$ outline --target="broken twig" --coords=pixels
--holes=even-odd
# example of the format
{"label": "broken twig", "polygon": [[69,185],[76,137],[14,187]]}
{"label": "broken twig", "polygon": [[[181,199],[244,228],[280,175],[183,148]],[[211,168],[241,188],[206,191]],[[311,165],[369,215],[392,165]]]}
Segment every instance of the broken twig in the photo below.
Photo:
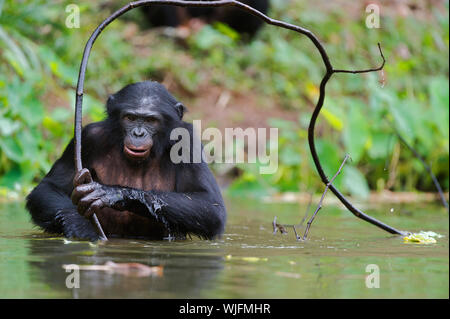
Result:
{"label": "broken twig", "polygon": [[[316,216],[318,212],[322,207],[322,204],[326,194],[328,190],[338,175],[340,174],[343,167],[350,156],[347,154],[344,159],[337,172],[327,184],[316,209],[314,213],[308,222],[303,236],[302,240],[306,240],[306,238],[309,232],[310,227]],[[296,239],[299,239],[298,235]]]}
{"label": "broken twig", "polygon": [[276,234],[277,231],[280,230],[280,233],[283,234],[287,234],[287,232],[283,225],[276,223],[277,218],[275,215],[273,223],[273,234]]}

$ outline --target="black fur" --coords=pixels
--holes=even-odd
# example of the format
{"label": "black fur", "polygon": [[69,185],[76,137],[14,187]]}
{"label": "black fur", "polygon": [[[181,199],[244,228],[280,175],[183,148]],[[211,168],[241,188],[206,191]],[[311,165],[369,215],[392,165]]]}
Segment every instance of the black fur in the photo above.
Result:
{"label": "black fur", "polygon": [[[188,234],[193,234],[203,238],[212,239],[223,232],[226,218],[226,212],[220,191],[214,178],[206,163],[173,163],[170,159],[170,148],[176,141],[170,141],[170,133],[173,128],[182,127],[187,128],[193,140],[192,125],[181,120],[185,109],[162,85],[156,82],[141,82],[127,86],[109,98],[107,104],[107,118],[103,121],[87,125],[82,132],[82,158],[84,166],[90,170],[93,180],[110,192],[123,194],[122,200],[112,203],[110,207],[116,211],[128,211],[144,217],[152,223],[144,237],[155,239],[161,239],[168,234],[177,237],[183,237]],[[64,152],[41,182],[27,197],[27,207],[31,214],[33,222],[47,232],[63,234],[67,237],[85,238],[92,240],[98,239],[98,235],[90,221],[78,213],[77,208],[71,201],[71,195],[74,190],[73,181],[75,176],[74,155],[74,143],[72,139]],[[111,158],[107,163],[108,154],[122,154],[124,135],[118,116],[123,110],[136,107],[144,99],[151,100],[152,110],[156,110],[164,117],[163,126],[153,138],[153,144],[149,158],[142,162],[131,164],[124,158],[115,158],[111,165]],[[145,172],[152,170],[148,176],[174,176],[174,184],[170,190],[151,189],[146,191],[121,185],[119,180],[102,186],[93,166],[104,163],[111,173],[133,168],[127,165],[142,166]],[[112,230],[109,236],[136,237],[143,235],[134,233],[131,225],[124,233],[116,234]],[[115,223],[122,222],[119,217]],[[118,225],[111,224],[111,229]],[[155,169],[154,163],[159,163]]]}

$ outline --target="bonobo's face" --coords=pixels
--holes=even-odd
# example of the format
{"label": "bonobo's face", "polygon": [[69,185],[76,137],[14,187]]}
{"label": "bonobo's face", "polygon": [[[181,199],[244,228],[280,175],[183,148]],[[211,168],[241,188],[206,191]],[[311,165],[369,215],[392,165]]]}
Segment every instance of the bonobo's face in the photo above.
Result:
{"label": "bonobo's face", "polygon": [[134,161],[142,161],[148,158],[153,144],[153,137],[162,124],[163,117],[160,113],[154,110],[149,106],[140,106],[142,107],[127,109],[120,114],[120,119],[124,134],[124,146],[123,150],[125,155],[130,159]]}
{"label": "bonobo's face", "polygon": [[144,162],[150,156],[155,157],[162,156],[163,152],[167,150],[170,140],[168,135],[172,127],[177,127],[182,120],[185,109],[182,103],[178,102],[167,90],[165,87],[157,82],[145,81],[128,85],[108,98],[107,105],[108,119],[112,121],[112,140],[116,140],[114,135],[117,131],[117,122],[119,122],[121,138],[123,142],[123,154],[131,161],[140,164]]}

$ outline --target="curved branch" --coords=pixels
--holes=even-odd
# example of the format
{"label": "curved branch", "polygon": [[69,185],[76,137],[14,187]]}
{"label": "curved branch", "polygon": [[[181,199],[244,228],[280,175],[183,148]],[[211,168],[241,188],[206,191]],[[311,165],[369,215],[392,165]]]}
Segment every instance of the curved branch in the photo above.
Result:
{"label": "curved branch", "polygon": [[[328,81],[334,73],[354,73],[352,74],[381,71],[385,64],[385,58],[381,49],[381,45],[378,44],[381,56],[383,60],[381,67],[352,71],[346,70],[340,70],[328,69],[321,82],[318,101],[313,112],[308,129],[308,139],[311,153],[314,163],[323,183],[328,186],[329,182],[320,162],[316,149],[314,136],[315,126],[318,116],[323,106],[325,97],[325,89]],[[405,235],[408,233],[396,229],[366,214],[351,204],[351,202],[332,184],[328,187],[344,205],[347,209],[357,217],[362,219],[390,233],[398,235]]]}
{"label": "curved branch", "polygon": [[[380,52],[384,62],[380,68],[355,71],[343,70],[334,70],[324,47],[319,40],[310,30],[288,23],[273,19],[269,17],[250,6],[235,0],[201,1],[159,0],[143,0],[141,1],[131,2],[118,10],[108,17],[96,28],[87,42],[84,51],[79,73],[77,85],[75,111],[75,127],[74,131],[75,139],[75,162],[77,170],[82,170],[81,153],[81,124],[84,81],[88,60],[92,46],[99,35],[110,23],[131,9],[142,6],[157,5],[172,5],[182,7],[208,7],[233,6],[243,10],[261,19],[268,24],[291,30],[304,35],[310,39],[318,51],[326,68],[326,72],[320,84],[320,95],[311,119],[308,131],[308,139],[312,156],[316,167],[323,182],[328,185],[327,178],[320,163],[316,150],[314,140],[314,130],[316,121],[324,102],[325,94],[325,88],[328,81],[334,73],[360,73],[377,71],[383,68],[385,60],[379,44]],[[331,184],[329,188],[354,215],[375,225],[391,233],[404,235],[405,233],[386,225],[371,217],[366,215],[356,208]],[[94,219],[101,233],[101,227],[94,214]]]}

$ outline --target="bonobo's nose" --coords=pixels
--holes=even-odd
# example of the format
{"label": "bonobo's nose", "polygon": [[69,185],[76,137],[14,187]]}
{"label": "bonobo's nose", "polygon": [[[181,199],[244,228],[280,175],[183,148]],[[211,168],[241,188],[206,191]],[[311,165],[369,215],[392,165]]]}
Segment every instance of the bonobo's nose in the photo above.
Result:
{"label": "bonobo's nose", "polygon": [[143,137],[145,135],[145,131],[144,129],[140,127],[135,127],[137,128],[134,128],[132,132],[133,136],[138,138],[139,137]]}

